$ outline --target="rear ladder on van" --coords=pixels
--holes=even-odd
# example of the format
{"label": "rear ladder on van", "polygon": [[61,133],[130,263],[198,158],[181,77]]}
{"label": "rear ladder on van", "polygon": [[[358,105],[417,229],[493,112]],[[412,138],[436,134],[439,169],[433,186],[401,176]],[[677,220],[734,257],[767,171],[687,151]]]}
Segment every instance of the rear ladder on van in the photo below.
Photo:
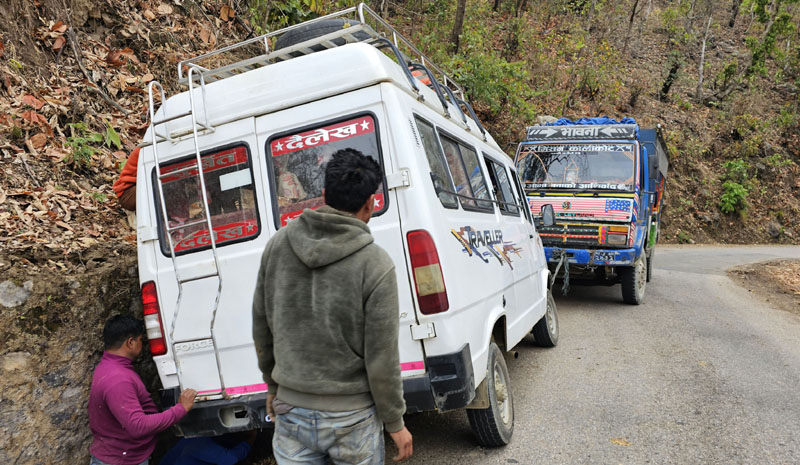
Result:
{"label": "rear ladder on van", "polygon": [[[211,218],[199,141],[199,127],[206,133],[214,132],[214,127],[209,124],[206,102],[205,77],[199,72],[199,87],[195,87],[194,73],[201,68],[189,64],[188,79],[189,111],[168,115],[164,90],[159,82],[151,81],[148,86],[150,126],[152,148],[155,165],[158,170],[156,177],[162,220],[178,287],[177,297],[171,321],[169,323],[169,337],[171,345],[171,355],[175,358],[177,344],[211,340],[220,382],[219,392],[210,392],[205,395],[221,395],[227,397],[215,330],[216,317],[222,290],[223,281],[221,276],[216,234],[211,223]],[[218,282],[212,313],[208,337],[204,337],[176,340],[174,336],[182,299],[184,283],[216,278]],[[197,169],[202,199],[202,218],[184,224],[170,226],[164,194],[164,177]],[[214,271],[196,276],[184,277],[180,275],[172,233],[174,230],[205,224],[208,231],[214,265]],[[195,163],[167,173],[161,173],[161,161],[158,150],[159,143],[176,141],[171,135],[168,126],[168,122],[191,116],[192,132],[195,151]],[[154,91],[157,87],[164,116],[156,121],[155,114]],[[198,121],[194,94],[199,90],[202,102],[203,122]],[[176,372],[180,391],[184,389],[180,364],[176,363]],[[157,128],[162,125],[165,133],[159,134]]]}

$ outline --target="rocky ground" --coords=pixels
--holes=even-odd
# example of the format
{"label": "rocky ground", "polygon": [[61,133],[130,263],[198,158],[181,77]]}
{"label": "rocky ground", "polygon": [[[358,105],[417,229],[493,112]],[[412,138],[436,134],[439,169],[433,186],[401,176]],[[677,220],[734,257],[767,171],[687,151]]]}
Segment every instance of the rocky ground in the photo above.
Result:
{"label": "rocky ground", "polygon": [[729,270],[729,275],[743,286],[760,296],[767,301],[784,310],[800,315],[800,261],[794,260],[779,260],[737,267]]}

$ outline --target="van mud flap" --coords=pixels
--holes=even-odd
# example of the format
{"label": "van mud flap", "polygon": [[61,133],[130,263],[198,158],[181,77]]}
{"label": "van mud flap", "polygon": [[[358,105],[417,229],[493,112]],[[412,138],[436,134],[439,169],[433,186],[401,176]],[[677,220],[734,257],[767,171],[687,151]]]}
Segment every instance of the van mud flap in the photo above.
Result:
{"label": "van mud flap", "polygon": [[475,396],[475,381],[469,344],[465,344],[460,351],[448,354],[426,357],[425,363],[428,371],[426,375],[405,378],[403,382],[404,394],[407,406],[407,413],[413,413],[435,409],[441,412],[462,408],[470,404]]}

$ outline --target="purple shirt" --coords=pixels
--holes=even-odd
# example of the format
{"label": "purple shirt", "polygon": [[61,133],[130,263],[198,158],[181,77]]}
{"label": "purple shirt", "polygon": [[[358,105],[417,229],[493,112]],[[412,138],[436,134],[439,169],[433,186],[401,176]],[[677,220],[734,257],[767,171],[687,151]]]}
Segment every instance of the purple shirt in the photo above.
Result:
{"label": "purple shirt", "polygon": [[137,465],[148,459],[156,446],[156,435],[181,420],[187,413],[183,406],[179,403],[160,414],[137,373],[133,369],[131,360],[123,356],[114,355],[105,352],[94,373],[88,404],[90,428],[93,434],[93,441],[89,449],[91,454],[98,459],[109,464],[118,465]]}

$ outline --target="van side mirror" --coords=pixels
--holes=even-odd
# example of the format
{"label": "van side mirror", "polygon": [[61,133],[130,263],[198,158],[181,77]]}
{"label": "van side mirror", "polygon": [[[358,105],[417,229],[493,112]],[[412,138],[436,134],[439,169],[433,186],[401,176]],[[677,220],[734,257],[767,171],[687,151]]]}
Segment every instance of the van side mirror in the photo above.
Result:
{"label": "van side mirror", "polygon": [[541,208],[541,224],[547,227],[555,225],[555,217],[554,210],[552,204],[544,204]]}

